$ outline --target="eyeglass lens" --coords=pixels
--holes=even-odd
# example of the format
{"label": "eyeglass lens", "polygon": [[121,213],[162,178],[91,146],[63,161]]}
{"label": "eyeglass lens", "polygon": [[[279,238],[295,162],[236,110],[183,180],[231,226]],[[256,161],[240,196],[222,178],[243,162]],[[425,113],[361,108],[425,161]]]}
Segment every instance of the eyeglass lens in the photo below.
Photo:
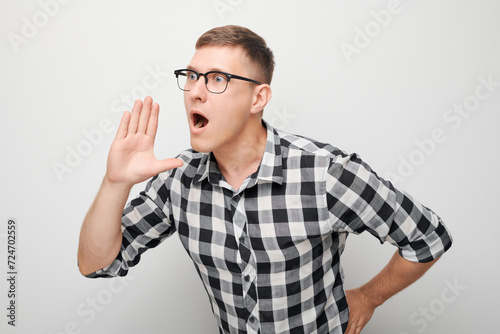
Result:
{"label": "eyeglass lens", "polygon": [[[227,86],[228,80],[227,76],[225,74],[218,72],[211,72],[204,74],[205,78],[201,78],[200,74],[200,79],[205,81],[206,87],[210,92],[215,93],[220,93],[224,92]],[[198,76],[196,72],[188,70],[178,71],[177,79],[179,88],[182,90],[188,91],[191,90],[198,80]]]}

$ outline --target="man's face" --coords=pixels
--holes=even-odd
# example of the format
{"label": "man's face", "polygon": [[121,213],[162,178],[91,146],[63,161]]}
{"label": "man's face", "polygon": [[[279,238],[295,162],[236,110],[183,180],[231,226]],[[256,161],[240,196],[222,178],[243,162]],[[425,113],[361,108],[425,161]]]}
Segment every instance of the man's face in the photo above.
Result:
{"label": "man's face", "polygon": [[[192,149],[201,152],[210,152],[223,151],[237,146],[251,113],[250,111],[254,89],[256,85],[245,81],[232,79],[229,83],[225,92],[221,94],[213,94],[206,89],[204,76],[200,78],[190,91],[184,92],[184,101],[189,124]],[[220,71],[251,78],[253,74],[249,67],[249,63],[244,52],[241,48],[226,46],[206,46],[197,50],[187,68],[192,69],[200,73],[205,73],[209,71]]]}

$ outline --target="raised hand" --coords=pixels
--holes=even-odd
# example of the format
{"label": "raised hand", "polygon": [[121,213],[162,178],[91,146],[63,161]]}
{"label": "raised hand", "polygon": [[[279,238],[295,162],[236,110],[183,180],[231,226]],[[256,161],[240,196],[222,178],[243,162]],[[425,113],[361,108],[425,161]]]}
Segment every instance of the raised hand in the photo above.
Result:
{"label": "raised hand", "polygon": [[182,160],[172,158],[161,160],[157,160],[154,154],[154,142],[158,126],[159,104],[153,102],[152,98],[148,96],[145,99],[143,104],[141,100],[136,100],[131,113],[127,111],[123,115],[115,138],[112,144],[108,155],[106,177],[109,182],[129,187],[146,180],[164,171],[182,166]]}

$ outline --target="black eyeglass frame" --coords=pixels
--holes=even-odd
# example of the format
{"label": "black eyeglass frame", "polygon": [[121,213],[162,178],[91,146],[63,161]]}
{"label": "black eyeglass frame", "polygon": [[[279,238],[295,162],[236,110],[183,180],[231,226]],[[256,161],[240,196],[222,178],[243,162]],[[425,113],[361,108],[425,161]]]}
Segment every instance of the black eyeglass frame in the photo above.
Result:
{"label": "black eyeglass frame", "polygon": [[[195,73],[197,77],[197,82],[202,75],[205,79],[205,86],[208,91],[214,94],[221,94],[225,92],[231,79],[236,79],[246,81],[257,84],[257,85],[261,85],[262,83],[258,81],[244,77],[220,71],[211,71],[204,73],[200,73],[192,69],[179,69],[174,71],[177,80],[178,86],[182,91],[191,91],[180,87],[178,79],[180,72],[185,71],[187,71]],[[214,92],[209,89],[208,88],[208,80],[207,75],[212,74],[212,73],[221,74],[225,75],[227,77],[227,81],[225,89],[221,92]]]}

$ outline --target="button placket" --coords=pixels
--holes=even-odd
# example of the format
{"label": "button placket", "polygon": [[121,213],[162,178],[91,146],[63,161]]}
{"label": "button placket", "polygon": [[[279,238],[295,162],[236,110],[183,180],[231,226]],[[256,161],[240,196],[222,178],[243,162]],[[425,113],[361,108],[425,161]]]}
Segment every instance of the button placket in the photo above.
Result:
{"label": "button placket", "polygon": [[239,243],[238,248],[238,263],[240,264],[241,272],[241,282],[243,289],[243,300],[244,306],[249,315],[247,326],[248,333],[258,333],[259,328],[258,313],[258,308],[255,283],[256,279],[255,260],[251,250],[246,231],[247,218],[244,203],[245,199],[243,194],[239,194],[232,197],[231,204],[234,210],[233,217],[233,222],[235,237]]}

